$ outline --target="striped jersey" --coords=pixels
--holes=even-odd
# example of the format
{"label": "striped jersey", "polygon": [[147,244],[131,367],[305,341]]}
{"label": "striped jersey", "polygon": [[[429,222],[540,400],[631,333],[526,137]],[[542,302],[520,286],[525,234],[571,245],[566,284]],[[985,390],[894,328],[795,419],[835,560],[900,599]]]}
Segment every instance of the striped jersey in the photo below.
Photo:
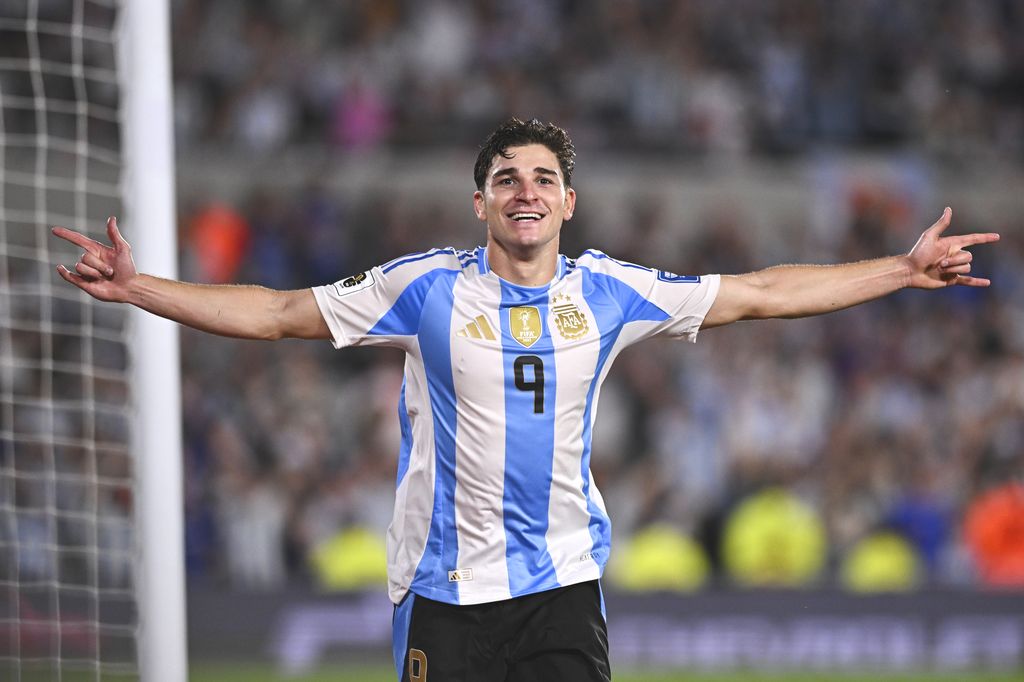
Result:
{"label": "striped jersey", "polygon": [[408,591],[427,598],[458,605],[496,601],[599,578],[610,554],[611,524],[590,472],[591,439],[600,386],[617,354],[629,344],[657,335],[693,340],[718,291],[719,276],[679,276],[615,260],[593,249],[574,260],[559,255],[556,277],[546,286],[528,287],[505,282],[489,269],[484,246],[471,250],[436,249],[402,258],[313,291],[337,347],[379,345],[402,348],[407,355],[399,411],[401,436],[394,515],[387,536],[389,597],[397,604]]}

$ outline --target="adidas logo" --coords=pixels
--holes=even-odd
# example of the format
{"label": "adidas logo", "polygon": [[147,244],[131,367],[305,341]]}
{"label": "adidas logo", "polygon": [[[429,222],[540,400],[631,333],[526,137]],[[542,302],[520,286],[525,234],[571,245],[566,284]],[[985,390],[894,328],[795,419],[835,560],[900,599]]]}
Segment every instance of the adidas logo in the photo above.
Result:
{"label": "adidas logo", "polygon": [[489,323],[484,315],[479,315],[470,323],[456,332],[457,337],[464,337],[479,339],[484,339],[494,341],[496,337]]}
{"label": "adidas logo", "polygon": [[448,571],[448,576],[449,582],[464,582],[473,580],[473,568],[464,568],[462,569],[457,569]]}

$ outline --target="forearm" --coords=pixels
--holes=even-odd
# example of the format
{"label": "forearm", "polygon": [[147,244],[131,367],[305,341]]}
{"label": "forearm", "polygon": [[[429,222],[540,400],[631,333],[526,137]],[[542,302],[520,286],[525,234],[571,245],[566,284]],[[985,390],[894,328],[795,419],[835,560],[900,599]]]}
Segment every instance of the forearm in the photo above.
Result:
{"label": "forearm", "polygon": [[152,313],[199,330],[223,336],[252,339],[274,339],[298,334],[288,328],[285,321],[289,297],[303,292],[284,292],[251,285],[210,285],[186,283],[147,275],[137,275],[129,287],[126,301]]}
{"label": "forearm", "polygon": [[782,265],[741,276],[760,291],[757,302],[743,317],[750,319],[765,318],[795,318],[837,311],[890,294],[910,284],[910,271],[903,255],[852,263],[836,265]]}

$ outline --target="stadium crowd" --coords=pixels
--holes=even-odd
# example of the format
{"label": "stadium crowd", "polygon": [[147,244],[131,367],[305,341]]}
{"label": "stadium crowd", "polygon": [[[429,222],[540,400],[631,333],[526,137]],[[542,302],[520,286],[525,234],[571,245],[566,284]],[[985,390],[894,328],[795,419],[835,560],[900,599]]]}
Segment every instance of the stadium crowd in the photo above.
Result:
{"label": "stadium crowd", "polygon": [[[509,111],[556,119],[587,149],[683,157],[803,154],[826,147],[912,149],[937,159],[1020,159],[1024,149],[1024,59],[1017,36],[1024,22],[1019,3],[958,1],[913,6],[887,2],[480,2],[216,2],[180,1],[174,15],[178,145],[186,149],[235,147],[249,154],[328,145],[339,155],[449,145],[471,146]],[[741,500],[759,490],[782,488],[801,500],[825,529],[827,563],[812,579],[836,579],[857,543],[882,529],[895,530],[914,550],[916,583],[977,583],[981,572],[966,548],[964,521],[969,503],[992,485],[1024,477],[1024,342],[1020,216],[1005,216],[1000,248],[979,252],[977,268],[998,282],[990,291],[911,292],[819,320],[759,323],[707,333],[694,349],[657,341],[621,357],[602,395],[593,465],[621,541],[661,522],[699,543],[715,580],[730,579],[722,549],[729,516]],[[271,586],[291,580],[323,582],[323,567],[310,559],[345,528],[367,528],[381,538],[390,517],[398,438],[395,410],[401,378],[401,355],[379,350],[333,351],[327,343],[239,344],[184,332],[189,567],[194,575],[217,576],[243,586]],[[463,221],[439,203],[385,195],[337,196],[313,183],[300,192],[259,189],[235,206],[187,196],[182,221],[184,276],[203,282],[257,282],[282,289],[329,282],[399,255],[437,245],[474,246],[480,239],[457,232]],[[906,249],[924,218],[905,196],[870,187],[839,198],[841,222],[825,234],[810,224],[778,254],[764,254],[739,215],[725,211],[682,221],[656,200],[637,207],[616,230],[637,237],[608,245],[605,230],[582,211],[562,248],[601,247],[621,258],[691,273],[744,271],[783,260],[831,263]]]}
{"label": "stadium crowd", "polygon": [[960,0],[936,3],[896,3],[883,0],[740,0],[736,1],[526,0],[512,3],[489,0],[371,0],[326,4],[309,0],[220,1],[177,0],[174,35],[178,132],[181,145],[220,143],[226,139],[243,149],[270,151],[304,142],[349,150],[408,145],[473,145],[510,111],[529,111],[573,130],[576,141],[616,149],[725,155],[798,153],[820,145],[917,145],[945,157],[1024,154],[1024,62],[1018,37],[1024,29],[1024,11],[1017,2]]}

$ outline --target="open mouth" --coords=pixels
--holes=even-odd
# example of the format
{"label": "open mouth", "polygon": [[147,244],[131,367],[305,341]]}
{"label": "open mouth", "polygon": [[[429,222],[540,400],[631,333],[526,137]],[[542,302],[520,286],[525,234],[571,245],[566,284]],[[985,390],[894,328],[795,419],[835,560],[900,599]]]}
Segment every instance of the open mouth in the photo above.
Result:
{"label": "open mouth", "polygon": [[541,220],[543,217],[539,212],[533,212],[520,211],[509,214],[509,218],[515,222],[520,223],[529,223]]}

